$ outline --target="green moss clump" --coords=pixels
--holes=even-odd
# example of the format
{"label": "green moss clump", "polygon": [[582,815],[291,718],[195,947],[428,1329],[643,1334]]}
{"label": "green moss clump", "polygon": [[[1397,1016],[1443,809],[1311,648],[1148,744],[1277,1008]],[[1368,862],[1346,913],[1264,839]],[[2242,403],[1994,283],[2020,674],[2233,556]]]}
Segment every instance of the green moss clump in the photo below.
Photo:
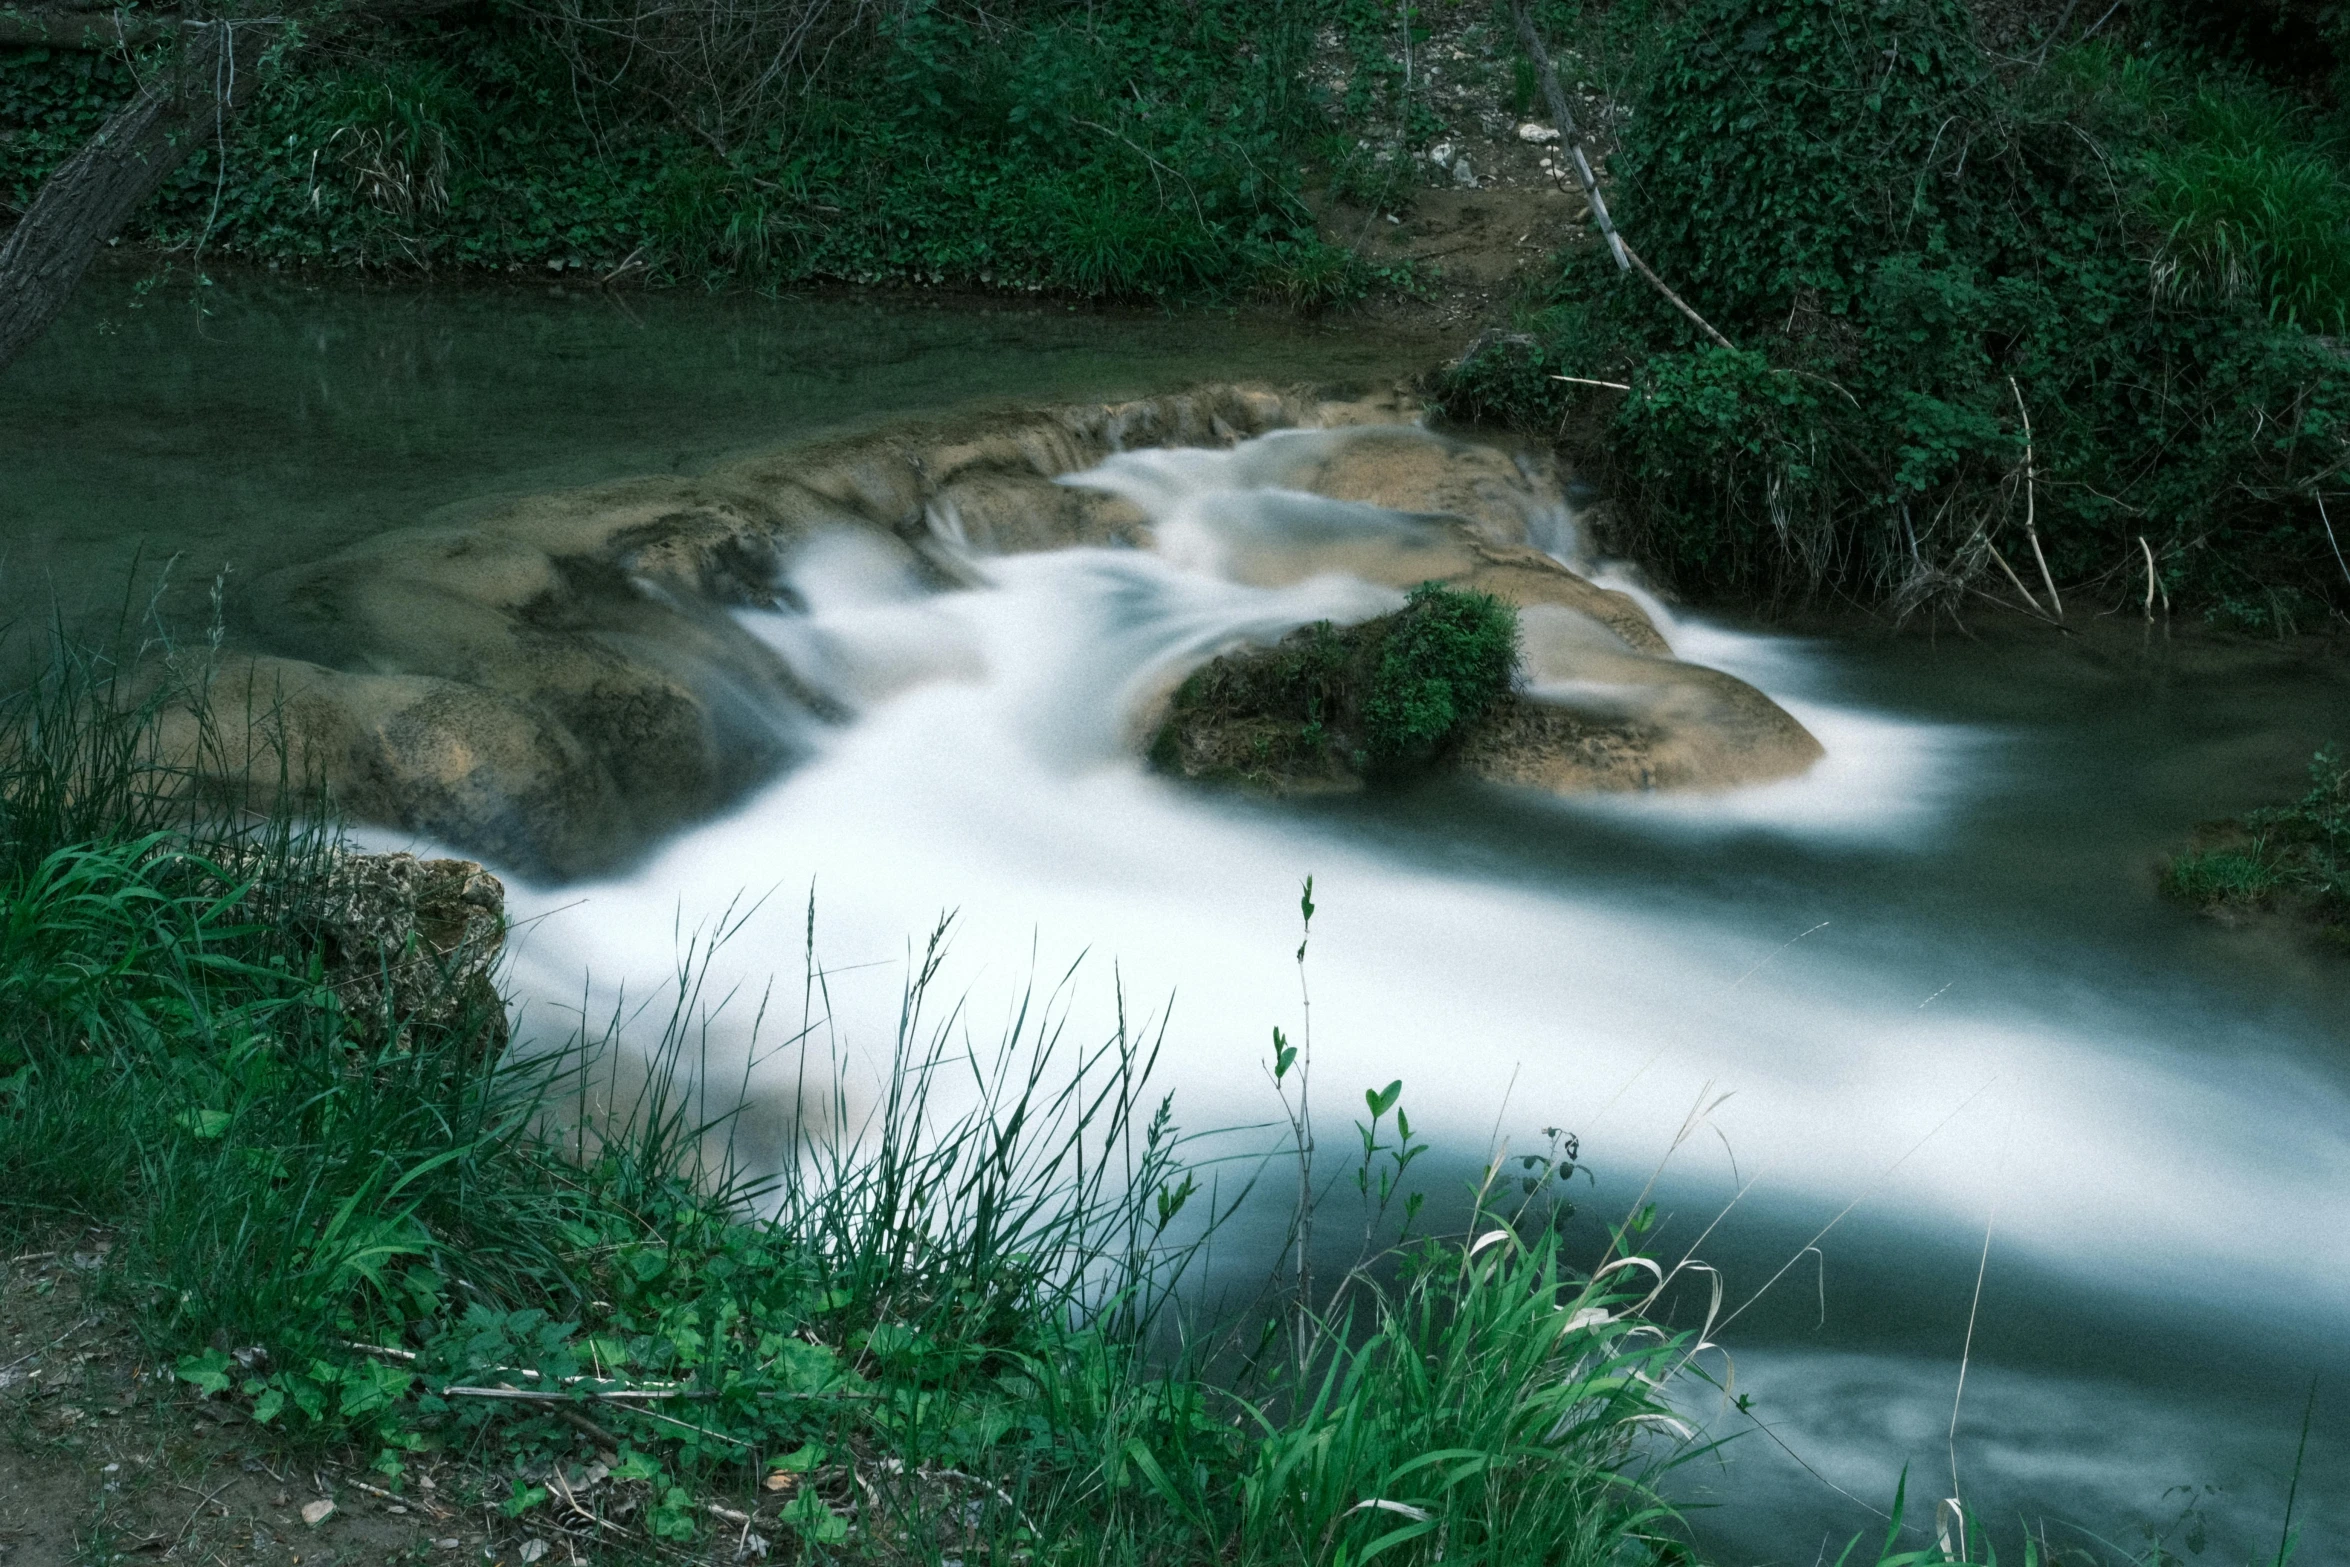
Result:
{"label": "green moss clump", "polygon": [[1516,668],[1518,628],[1516,610],[1485,593],[1447,589],[1431,582],[1413,590],[1384,641],[1363,710],[1364,743],[1376,765],[1402,768],[1427,761],[1452,745],[1511,688]]}
{"label": "green moss clump", "polygon": [[2160,883],[2165,894],[2218,916],[2279,906],[2309,915],[2330,943],[2350,952],[2350,758],[2330,745],[2311,759],[2309,791],[2296,803],[2251,812],[2213,828],[2208,845],[2173,858],[2163,869]]}
{"label": "green moss clump", "polygon": [[1161,771],[1274,792],[1357,788],[1367,780],[1402,778],[1441,762],[1509,693],[1516,675],[1518,627],[1515,609],[1490,595],[1430,582],[1412,590],[1402,611],[1345,629],[1322,622],[1302,628],[1273,647],[1228,653],[1195,672],[1178,690],[1149,754]]}

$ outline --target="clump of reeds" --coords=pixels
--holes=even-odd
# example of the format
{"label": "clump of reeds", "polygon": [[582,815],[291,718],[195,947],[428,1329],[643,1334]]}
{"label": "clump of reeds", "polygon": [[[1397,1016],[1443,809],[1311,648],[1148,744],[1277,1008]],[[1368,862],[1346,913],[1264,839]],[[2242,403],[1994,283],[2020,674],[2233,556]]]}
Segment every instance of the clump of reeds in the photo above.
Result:
{"label": "clump of reeds", "polygon": [[2308,915],[2327,942],[2350,952],[2350,762],[2336,746],[2320,749],[2309,762],[2309,790],[2292,803],[2258,809],[2203,829],[2201,845],[2168,861],[2161,872],[2161,887],[2167,895],[2225,919],[2280,905]]}

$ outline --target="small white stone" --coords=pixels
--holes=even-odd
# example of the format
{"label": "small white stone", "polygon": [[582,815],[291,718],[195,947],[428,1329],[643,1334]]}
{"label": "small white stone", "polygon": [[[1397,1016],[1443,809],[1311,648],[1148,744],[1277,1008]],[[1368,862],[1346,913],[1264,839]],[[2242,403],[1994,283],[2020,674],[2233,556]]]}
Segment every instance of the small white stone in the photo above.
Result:
{"label": "small white stone", "polygon": [[313,1528],[319,1527],[336,1512],[336,1505],[330,1500],[322,1498],[306,1503],[300,1510],[301,1519],[306,1526]]}
{"label": "small white stone", "polygon": [[1464,154],[1453,163],[1452,172],[1455,185],[1464,188],[1477,188],[1478,180],[1469,158]]}
{"label": "small white stone", "polygon": [[1516,134],[1521,141],[1536,144],[1555,142],[1559,139],[1559,132],[1553,127],[1535,122],[1529,122],[1518,126]]}
{"label": "small white stone", "polygon": [[1440,142],[1429,150],[1428,156],[1431,161],[1442,167],[1450,167],[1454,161],[1456,150],[1451,142]]}
{"label": "small white stone", "polygon": [[547,1553],[548,1547],[544,1539],[530,1538],[518,1550],[518,1558],[526,1567],[537,1562]]}

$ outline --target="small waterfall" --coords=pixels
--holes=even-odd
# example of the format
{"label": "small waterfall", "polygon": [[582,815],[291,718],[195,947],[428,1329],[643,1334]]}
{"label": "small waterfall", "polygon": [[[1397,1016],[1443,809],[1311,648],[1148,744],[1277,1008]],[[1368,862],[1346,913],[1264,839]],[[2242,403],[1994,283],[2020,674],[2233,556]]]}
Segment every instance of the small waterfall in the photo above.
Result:
{"label": "small waterfall", "polygon": [[[515,977],[544,1036],[673,986],[681,934],[757,905],[712,958],[706,1033],[719,1076],[769,1098],[791,1091],[789,1052],[748,1068],[757,1004],[774,979],[797,992],[807,905],[850,1070],[886,1052],[912,940],[949,909],[959,916],[948,973],[980,1047],[1029,981],[1091,954],[1071,1022],[1105,1033],[1118,995],[1170,1010],[1163,1072],[1191,1129],[1266,1120],[1261,1060],[1272,1026],[1295,1027],[1296,886],[1311,873],[1320,907],[1311,962],[1317,1066],[1332,1105],[1400,1076],[1415,1124],[1468,1160],[1546,1124],[1571,1126],[1609,1177],[1598,1205],[1625,1200],[1656,1167],[1666,1208],[1702,1220],[1735,1203],[1718,1246],[1753,1228],[1768,1237],[1733,1280],[1743,1294],[1847,1209],[1861,1210],[1782,1290],[1830,1301],[1830,1277],[1908,1270],[1960,1310],[1994,1205],[1994,1278],[2018,1268],[2092,1312],[2115,1300],[2197,1302],[2223,1286],[2236,1308],[2342,1327],[2350,1246],[2350,1096],[2288,1036],[2197,993],[2136,989],[1996,934],[1958,941],[1898,894],[1902,861],[1947,840],[2003,774],[2001,734],[1873,712],[1840,697],[1829,651],[1654,614],[1680,654],[1730,669],[1782,699],[1829,748],[1810,777],[1731,795],[1539,803],[1438,791],[1390,806],[1288,808],[1197,793],[1149,774],[1136,756],[1134,717],[1197,661],[1319,619],[1354,622],[1397,606],[1396,571],[1436,537],[1428,518],[1287,487],[1334,438],[1284,433],[1227,450],[1126,453],[1071,481],[1124,497],[1151,518],[1160,546],[971,558],[971,589],[930,593],[892,555],[850,535],[816,540],[785,564],[788,609],[742,616],[851,719],[818,735],[809,761],[611,882],[515,890]],[[2162,1489],[2249,1454],[2260,1431],[2212,1403],[2193,1406],[2225,1439],[2194,1451],[2191,1422],[2086,1429],[2147,1399],[2088,1373],[2064,1393],[2078,1450],[2053,1470],[2021,1461],[2050,1412],[2034,1378],[1979,1365],[1966,1429],[2014,1505],[2058,1506],[2068,1485],[2095,1510],[2150,1513]],[[1748,1350],[1743,1385],[1763,1390],[1788,1445],[1879,1505],[1902,1458],[1938,1454],[1959,1343],[1903,1354],[1837,1349],[1834,1332],[1802,1351]],[[1884,1429],[1855,1445],[1849,1406],[1800,1395],[1842,1377]],[[1545,632],[1562,667],[1597,645],[1594,624],[1554,620]],[[1563,513],[1526,522],[1526,534],[1568,553],[1573,523]],[[1847,893],[1838,865],[1887,867]],[[2306,1518],[2350,1503],[2303,1489]],[[1696,1133],[1688,1114],[1730,1093]]]}

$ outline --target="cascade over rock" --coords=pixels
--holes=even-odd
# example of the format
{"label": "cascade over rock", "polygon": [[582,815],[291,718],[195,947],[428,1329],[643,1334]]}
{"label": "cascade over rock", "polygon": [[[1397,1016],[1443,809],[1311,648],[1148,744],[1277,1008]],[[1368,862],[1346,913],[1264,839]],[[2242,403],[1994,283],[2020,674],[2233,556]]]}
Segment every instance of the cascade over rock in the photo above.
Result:
{"label": "cascade over rock", "polygon": [[[1527,686],[1461,755],[1477,776],[1553,790],[1727,786],[1795,773],[1820,754],[1816,742],[1763,694],[1727,675],[1679,662],[1633,596],[1596,585],[1552,556],[1571,534],[1557,475],[1546,460],[1428,434],[1393,394],[1353,399],[1252,386],[1218,386],[1131,402],[900,422],[744,457],[698,476],[633,479],[502,503],[460,525],[408,528],[262,579],[251,595],[249,632],[208,681],[213,742],[245,757],[257,793],[281,776],[324,786],[349,816],[446,841],[532,876],[567,878],[609,868],[791,763],[809,725],[846,718],[842,702],[742,620],[741,611],[795,612],[788,567],[814,539],[842,535],[928,592],[983,585],[988,558],[1074,548],[1151,549],[1241,583],[1274,587],[1337,571],[1397,591],[1430,580],[1482,590],[1524,610]],[[1135,466],[1137,455],[1222,460],[1271,522],[1250,531],[1207,516],[1167,472]],[[1187,667],[1160,671],[1128,733],[1146,736]],[[176,733],[192,747],[198,725],[183,713]]]}

